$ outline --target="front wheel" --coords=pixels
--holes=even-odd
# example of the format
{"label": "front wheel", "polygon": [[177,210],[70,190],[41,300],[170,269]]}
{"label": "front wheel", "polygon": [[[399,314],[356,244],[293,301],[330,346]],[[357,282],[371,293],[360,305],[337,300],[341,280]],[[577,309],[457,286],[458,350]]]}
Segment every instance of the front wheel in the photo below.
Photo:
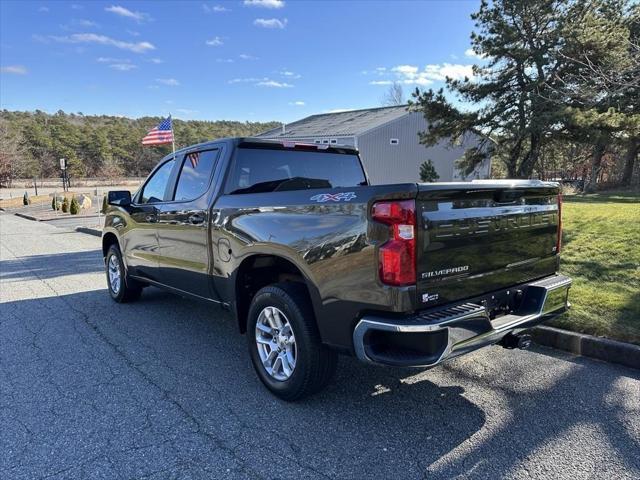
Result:
{"label": "front wheel", "polygon": [[280,283],[262,288],[254,297],[249,308],[247,331],[250,356],[255,369],[260,379],[271,392],[283,400],[292,401],[297,400],[321,390],[330,380],[336,369],[337,354],[321,344],[310,302],[304,285],[293,283]]}
{"label": "front wheel", "polygon": [[142,287],[138,282],[127,277],[120,249],[115,245],[111,245],[107,253],[105,260],[107,281],[109,293],[112,299],[119,303],[124,303],[136,300],[140,297]]}

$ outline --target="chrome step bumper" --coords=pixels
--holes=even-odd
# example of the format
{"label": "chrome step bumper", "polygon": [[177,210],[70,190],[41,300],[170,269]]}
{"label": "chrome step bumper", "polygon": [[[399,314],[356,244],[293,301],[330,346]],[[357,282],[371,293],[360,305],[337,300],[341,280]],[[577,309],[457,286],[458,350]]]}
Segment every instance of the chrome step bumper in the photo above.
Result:
{"label": "chrome step bumper", "polygon": [[420,313],[414,316],[397,320],[378,316],[365,316],[357,324],[353,333],[354,349],[357,357],[364,362],[401,366],[432,367],[445,360],[500,341],[507,333],[520,331],[546,321],[569,308],[568,293],[571,283],[571,278],[561,275],[555,275],[526,285],[522,288],[524,295],[517,312],[491,320],[484,306],[472,303],[465,303]]}

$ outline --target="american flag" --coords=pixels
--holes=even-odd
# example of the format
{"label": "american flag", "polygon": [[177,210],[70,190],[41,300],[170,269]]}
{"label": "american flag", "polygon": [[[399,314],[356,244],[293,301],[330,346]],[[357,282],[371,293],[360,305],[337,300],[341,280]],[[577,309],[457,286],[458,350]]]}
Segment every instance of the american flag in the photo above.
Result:
{"label": "american flag", "polygon": [[142,145],[157,145],[171,143],[174,141],[171,116],[167,118],[162,120],[159,125],[151,130],[142,140]]}
{"label": "american flag", "polygon": [[197,167],[199,160],[199,153],[197,152],[192,153],[188,154],[188,159],[189,159],[191,164],[194,169]]}

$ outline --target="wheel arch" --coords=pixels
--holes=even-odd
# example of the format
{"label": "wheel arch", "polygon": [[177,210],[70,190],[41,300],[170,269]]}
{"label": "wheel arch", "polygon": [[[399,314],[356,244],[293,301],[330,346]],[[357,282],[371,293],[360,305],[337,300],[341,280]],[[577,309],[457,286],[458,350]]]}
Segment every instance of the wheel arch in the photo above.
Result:
{"label": "wheel arch", "polygon": [[106,232],[102,237],[102,247],[103,257],[106,257],[109,249],[114,244],[120,248],[119,242],[118,238],[116,234],[112,232]]}
{"label": "wheel arch", "polygon": [[311,303],[311,307],[317,320],[318,316],[317,309],[320,299],[319,292],[313,283],[295,263],[284,257],[272,254],[254,254],[243,259],[235,273],[234,290],[234,311],[240,332],[245,334],[247,326],[247,317],[250,304],[257,291],[268,285],[283,282],[295,282],[303,285]]}

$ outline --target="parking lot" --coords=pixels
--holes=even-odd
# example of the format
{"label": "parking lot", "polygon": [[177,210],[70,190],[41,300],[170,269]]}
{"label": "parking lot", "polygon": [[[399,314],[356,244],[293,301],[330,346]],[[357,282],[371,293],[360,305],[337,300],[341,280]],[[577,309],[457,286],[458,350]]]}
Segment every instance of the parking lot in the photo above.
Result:
{"label": "parking lot", "polygon": [[145,290],[139,303],[115,305],[106,292],[99,238],[0,213],[0,477],[13,479],[58,478],[601,478],[640,478],[640,372],[550,350],[509,351],[493,346],[428,371],[370,367],[342,356],[336,377],[326,391],[301,403],[286,404],[268,394],[252,371],[244,338],[239,335],[228,313],[151,288]]}

